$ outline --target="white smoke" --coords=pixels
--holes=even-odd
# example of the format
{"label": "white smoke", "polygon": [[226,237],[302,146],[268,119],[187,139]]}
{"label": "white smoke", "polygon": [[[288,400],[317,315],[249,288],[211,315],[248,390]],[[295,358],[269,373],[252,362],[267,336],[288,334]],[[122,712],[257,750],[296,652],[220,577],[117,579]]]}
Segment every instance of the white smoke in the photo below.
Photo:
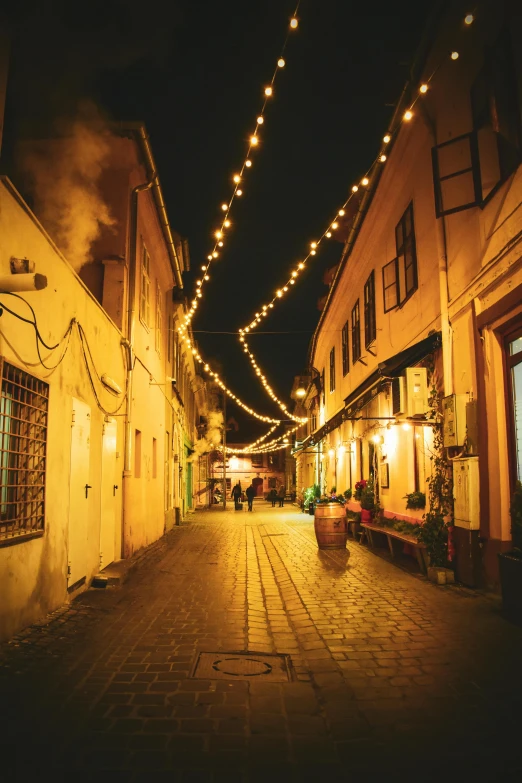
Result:
{"label": "white smoke", "polygon": [[208,453],[219,447],[222,441],[223,424],[224,420],[222,411],[211,411],[207,413],[207,423],[205,432],[202,437],[197,440],[194,446],[194,450],[186,462],[191,462],[204,454]]}
{"label": "white smoke", "polygon": [[66,124],[62,131],[63,137],[56,141],[36,143],[29,149],[25,148],[21,163],[22,171],[30,177],[35,211],[67,259],[77,272],[85,264],[92,260],[91,247],[100,234],[103,227],[111,228],[116,223],[98,188],[99,179],[108,161],[110,151],[109,140],[111,136],[97,117],[93,119],[81,119]]}

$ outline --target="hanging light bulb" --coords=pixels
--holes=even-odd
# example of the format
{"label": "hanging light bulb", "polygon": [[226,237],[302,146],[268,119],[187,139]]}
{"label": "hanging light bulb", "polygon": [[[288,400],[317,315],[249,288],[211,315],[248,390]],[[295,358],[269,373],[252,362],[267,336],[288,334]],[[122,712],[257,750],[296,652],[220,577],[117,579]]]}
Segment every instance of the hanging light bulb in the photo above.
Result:
{"label": "hanging light bulb", "polygon": [[252,166],[252,163],[248,158],[245,162],[245,166],[249,168]]}
{"label": "hanging light bulb", "polygon": [[334,231],[335,230],[338,228],[338,224],[337,222],[333,222],[331,227]]}
{"label": "hanging light bulb", "polygon": [[285,60],[282,58],[280,58],[277,63],[277,64],[279,68],[283,68],[285,65]]}
{"label": "hanging light bulb", "polygon": [[292,18],[290,22],[290,26],[292,29],[296,29],[298,26],[298,21],[296,17]]}
{"label": "hanging light bulb", "polygon": [[459,53],[456,51],[452,51],[451,55],[450,55],[452,60],[457,60],[459,57]]}
{"label": "hanging light bulb", "polygon": [[261,125],[262,124],[264,123],[264,119],[263,116],[258,116],[257,119],[257,124]]}
{"label": "hanging light bulb", "polygon": [[419,88],[419,92],[422,94],[424,94],[426,93],[428,89],[428,85],[424,83],[422,84],[421,84]]}
{"label": "hanging light bulb", "polygon": [[413,112],[410,110],[408,110],[404,113],[403,118],[405,121],[409,121],[411,120],[413,116]]}
{"label": "hanging light bulb", "polygon": [[224,221],[224,226],[228,228],[231,224],[230,219],[229,221],[228,219]]}
{"label": "hanging light bulb", "polygon": [[341,217],[345,215],[345,211],[344,209],[340,209],[338,212],[338,215],[341,216]]}
{"label": "hanging light bulb", "polygon": [[470,25],[473,23],[474,19],[474,18],[473,14],[467,14],[465,18],[464,19],[465,24],[469,26]]}
{"label": "hanging light bulb", "polygon": [[221,239],[223,235],[221,231],[217,230],[215,233],[215,237],[218,239]]}
{"label": "hanging light bulb", "polygon": [[327,239],[328,238],[331,238],[332,235],[330,231],[329,230],[326,234]]}
{"label": "hanging light bulb", "polygon": [[358,191],[358,187],[357,185],[353,185],[352,188],[352,192],[354,193]]}
{"label": "hanging light bulb", "polygon": [[384,163],[385,162],[387,158],[385,154],[381,155],[379,159],[380,161],[380,162]]}
{"label": "hanging light bulb", "polygon": [[273,91],[272,87],[270,86],[269,86],[265,88],[264,92],[267,97],[269,97],[272,95]]}
{"label": "hanging light bulb", "polygon": [[383,142],[387,144],[388,143],[390,142],[391,138],[392,137],[388,134],[386,134],[383,138]]}
{"label": "hanging light bulb", "polygon": [[364,177],[361,182],[361,183],[363,186],[367,186],[369,183],[369,179],[366,177]]}
{"label": "hanging light bulb", "polygon": [[236,195],[239,196],[241,196],[243,192],[241,189],[237,189],[236,191]]}
{"label": "hanging light bulb", "polygon": [[254,135],[252,137],[251,135],[250,142],[251,146],[257,146],[259,142],[258,136]]}
{"label": "hanging light bulb", "polygon": [[241,178],[239,174],[237,174],[233,176],[233,180],[235,183],[239,183],[241,179]]}

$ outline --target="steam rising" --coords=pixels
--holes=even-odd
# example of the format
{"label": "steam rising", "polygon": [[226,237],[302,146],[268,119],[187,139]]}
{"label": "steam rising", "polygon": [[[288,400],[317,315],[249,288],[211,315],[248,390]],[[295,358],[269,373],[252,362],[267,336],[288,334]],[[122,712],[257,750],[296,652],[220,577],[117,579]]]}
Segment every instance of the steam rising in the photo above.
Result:
{"label": "steam rising", "polygon": [[205,434],[197,440],[194,446],[194,451],[187,460],[189,462],[193,461],[200,456],[209,452],[217,448],[221,443],[223,427],[223,413],[220,411],[210,411],[207,415],[207,426]]}
{"label": "steam rising", "polygon": [[98,188],[98,182],[109,157],[109,133],[101,127],[99,122],[76,120],[68,125],[62,138],[57,141],[38,143],[25,153],[21,162],[22,169],[30,178],[35,211],[60,249],[76,271],[91,260],[91,246],[100,235],[103,227],[110,228],[116,224]]}

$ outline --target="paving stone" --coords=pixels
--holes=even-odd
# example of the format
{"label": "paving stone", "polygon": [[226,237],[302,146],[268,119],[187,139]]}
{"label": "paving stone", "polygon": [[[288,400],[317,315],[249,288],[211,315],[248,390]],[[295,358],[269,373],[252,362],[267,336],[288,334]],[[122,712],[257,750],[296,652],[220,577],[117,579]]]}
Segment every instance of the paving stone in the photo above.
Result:
{"label": "paving stone", "polygon": [[[502,779],[519,779],[518,742],[510,713],[522,703],[519,663],[522,658],[522,632],[503,621],[495,603],[479,594],[465,595],[457,588],[438,589],[349,541],[349,569],[346,552],[318,552],[311,520],[287,506],[283,509],[256,509],[256,514],[240,517],[222,510],[192,514],[190,524],[173,529],[122,586],[106,591],[88,591],[49,621],[27,629],[0,650],[0,697],[4,716],[8,713],[12,736],[3,755],[3,775],[7,781],[15,763],[19,779],[38,779],[37,762],[60,780],[64,771],[78,779],[124,781],[154,780],[252,783],[278,777],[292,783],[308,780],[377,780],[404,769],[404,780],[436,773],[444,780],[462,764],[465,779],[493,770],[488,779],[499,779],[500,766],[492,767],[491,759],[502,759]],[[192,678],[191,674],[198,652],[238,652],[245,651],[292,653],[292,677],[288,683],[265,683],[260,679],[230,681]],[[432,738],[437,736],[437,758],[433,761]],[[31,736],[31,758],[27,757],[27,736]]]}

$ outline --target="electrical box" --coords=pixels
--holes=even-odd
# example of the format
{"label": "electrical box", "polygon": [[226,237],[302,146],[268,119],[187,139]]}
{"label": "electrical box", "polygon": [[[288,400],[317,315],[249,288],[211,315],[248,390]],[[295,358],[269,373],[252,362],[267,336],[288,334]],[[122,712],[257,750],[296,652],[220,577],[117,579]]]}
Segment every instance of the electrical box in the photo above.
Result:
{"label": "electrical box", "polygon": [[453,459],[453,485],[454,507],[454,526],[472,530],[478,530],[480,525],[479,482],[479,457],[474,457]]}
{"label": "electrical box", "polygon": [[455,394],[447,396],[443,400],[443,443],[444,447],[459,446],[463,446],[466,439],[466,405],[468,398],[468,394]]}
{"label": "electrical box", "polygon": [[428,400],[427,369],[424,367],[415,367],[411,368],[406,368],[407,407],[407,415],[411,417],[424,415],[429,409]]}
{"label": "electrical box", "polygon": [[406,409],[405,378],[399,376],[392,379],[391,389],[392,395],[392,412],[394,416],[406,415]]}

